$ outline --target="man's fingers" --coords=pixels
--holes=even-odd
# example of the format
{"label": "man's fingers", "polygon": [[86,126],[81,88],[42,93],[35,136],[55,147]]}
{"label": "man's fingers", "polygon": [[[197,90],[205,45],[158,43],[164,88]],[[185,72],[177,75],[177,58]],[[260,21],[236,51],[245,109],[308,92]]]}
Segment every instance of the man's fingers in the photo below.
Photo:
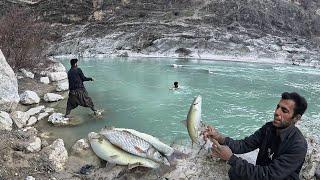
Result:
{"label": "man's fingers", "polygon": [[218,153],[214,151],[211,153],[211,157],[213,158],[217,158],[220,157]]}
{"label": "man's fingers", "polygon": [[215,147],[213,148],[219,151],[220,149],[220,145],[217,140],[216,140],[212,138],[211,141],[213,142],[212,147]]}

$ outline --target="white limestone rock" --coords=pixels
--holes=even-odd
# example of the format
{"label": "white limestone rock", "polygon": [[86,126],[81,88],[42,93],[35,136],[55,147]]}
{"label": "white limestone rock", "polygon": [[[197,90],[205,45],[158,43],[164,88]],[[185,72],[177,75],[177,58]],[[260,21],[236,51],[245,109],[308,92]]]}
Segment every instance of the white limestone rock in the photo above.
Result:
{"label": "white limestone rock", "polygon": [[41,105],[43,106],[38,106],[34,108],[30,108],[26,113],[27,113],[31,116],[35,115],[39,113],[46,108],[44,107],[46,106]]}
{"label": "white limestone rock", "polygon": [[59,81],[64,80],[68,78],[67,75],[67,73],[65,72],[53,72],[49,74],[49,77],[51,81],[56,82],[54,81]]}
{"label": "white limestone rock", "polygon": [[22,68],[22,69],[19,70],[23,73],[24,77],[25,77],[29,78],[34,79],[34,74],[31,72],[27,71],[27,70]]}
{"label": "white limestone rock", "polygon": [[28,105],[32,104],[36,104],[40,102],[40,99],[38,95],[36,95],[38,94],[34,92],[29,90],[26,90],[24,93],[20,94],[20,102],[23,104]]}
{"label": "white limestone rock", "polygon": [[65,167],[65,163],[67,162],[68,158],[68,154],[66,149],[64,145],[64,143],[62,139],[56,139],[51,145],[44,148],[43,149],[41,152],[41,158],[45,160],[52,169],[58,172],[59,171],[63,170]]}
{"label": "white limestone rock", "polygon": [[40,80],[41,83],[48,84],[50,83],[50,81],[48,77],[41,77]]}
{"label": "white limestone rock", "polygon": [[34,180],[36,179],[32,176],[28,176],[24,179],[27,180]]}
{"label": "white limestone rock", "polygon": [[11,117],[10,119],[10,115],[6,112],[2,111],[0,111],[0,130],[6,130],[11,131],[12,129],[12,122],[13,124]]}
{"label": "white limestone rock", "polygon": [[89,149],[90,147],[89,141],[86,139],[81,139],[77,141],[72,147],[72,153],[79,154],[80,154]]}
{"label": "white limestone rock", "polygon": [[28,113],[20,111],[16,111],[12,113],[11,112],[11,117],[14,122],[17,126],[19,128],[25,127],[27,122],[30,117],[30,115]]}
{"label": "white limestone rock", "polygon": [[26,148],[27,152],[32,152],[30,153],[35,152],[39,152],[41,149],[41,139],[38,137],[35,136],[31,138],[29,143],[28,144]]}
{"label": "white limestone rock", "polygon": [[49,116],[49,113],[45,112],[41,113],[40,113],[37,118],[38,122],[39,121]]}
{"label": "white limestone rock", "polygon": [[69,123],[69,118],[65,118],[63,114],[61,113],[53,113],[53,114],[49,116],[48,121],[49,122],[50,122],[55,125],[68,125]]}
{"label": "white limestone rock", "polygon": [[29,136],[32,135],[37,135],[38,131],[36,128],[32,127],[26,127],[20,130],[17,131],[22,131],[26,133],[27,134],[29,134]]}
{"label": "white limestone rock", "polygon": [[311,179],[315,178],[316,174],[317,167],[320,166],[320,145],[316,138],[312,137],[306,137],[307,142],[308,144],[308,148],[304,163],[301,170],[300,175],[300,179]]}
{"label": "white limestone rock", "polygon": [[33,116],[31,116],[26,123],[27,126],[31,126],[35,124],[37,122],[37,118]]}
{"label": "white limestone rock", "polygon": [[55,62],[49,66],[51,67],[46,68],[45,70],[40,72],[40,74],[44,76],[48,76],[50,73],[55,72],[66,72],[66,68],[64,67],[62,63],[54,61],[54,60],[51,61]]}
{"label": "white limestone rock", "polygon": [[59,81],[57,85],[56,90],[57,92],[66,91],[69,89],[69,85],[68,80],[63,80],[65,81]]}
{"label": "white limestone rock", "polygon": [[0,100],[0,111],[4,111],[9,112],[13,111],[16,107],[20,100],[18,92],[18,86],[17,79],[14,73],[14,72],[7,62],[1,50],[0,51]]}
{"label": "white limestone rock", "polygon": [[43,98],[46,102],[53,102],[58,101],[64,99],[64,97],[58,94],[52,93],[46,93]]}
{"label": "white limestone rock", "polygon": [[46,107],[48,108],[45,108],[44,112],[49,113],[54,112],[54,108]]}

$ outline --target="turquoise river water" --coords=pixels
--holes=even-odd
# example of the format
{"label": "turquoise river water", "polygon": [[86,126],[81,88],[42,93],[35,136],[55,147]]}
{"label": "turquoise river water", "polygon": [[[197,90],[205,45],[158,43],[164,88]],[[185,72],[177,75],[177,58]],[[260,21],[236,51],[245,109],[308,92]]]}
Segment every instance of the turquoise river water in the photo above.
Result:
{"label": "turquoise river water", "polygon": [[[137,58],[133,59],[113,58],[99,59],[81,59],[78,64],[86,76],[95,78],[95,82],[85,82],[86,87],[97,108],[105,110],[102,119],[92,117],[90,109],[79,107],[70,113],[84,122],[80,125],[72,127],[51,127],[47,129],[55,135],[64,139],[67,144],[72,144],[78,139],[85,137],[92,131],[99,131],[102,127],[107,126],[130,128],[153,135],[168,143],[177,142],[188,142],[188,133],[181,121],[186,119],[189,108],[195,96],[201,95],[203,99],[202,104],[202,122],[213,125],[221,132],[234,138],[242,138],[252,133],[268,121],[273,120],[273,113],[283,91],[295,91],[305,96],[309,104],[308,110],[303,117],[302,125],[310,133],[318,135],[320,126],[320,101],[319,97],[320,87],[320,70],[315,68],[275,64],[267,64],[220,61],[190,60],[155,58]],[[181,88],[175,91],[169,89],[174,81],[178,81]],[[62,63],[69,69],[69,59],[61,59]],[[183,65],[175,68],[171,64]]]}

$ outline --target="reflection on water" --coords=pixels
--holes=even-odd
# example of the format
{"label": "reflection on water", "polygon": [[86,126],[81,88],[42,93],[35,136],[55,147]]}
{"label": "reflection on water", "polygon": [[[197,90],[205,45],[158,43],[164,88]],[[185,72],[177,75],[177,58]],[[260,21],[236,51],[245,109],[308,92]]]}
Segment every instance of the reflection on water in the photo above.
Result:
{"label": "reflection on water", "polygon": [[[80,60],[79,66],[87,76],[96,78],[94,82],[85,82],[86,87],[96,106],[105,110],[103,119],[95,119],[91,114],[90,109],[79,107],[70,113],[85,122],[79,126],[62,128],[49,127],[45,122],[41,125],[43,129],[47,129],[58,137],[62,137],[68,145],[85,136],[92,131],[99,131],[102,127],[107,126],[130,128],[153,135],[168,143],[175,141],[184,142],[188,141],[188,134],[186,129],[180,121],[186,119],[190,104],[195,96],[199,95],[203,96],[202,117],[204,122],[215,126],[223,133],[235,138],[241,138],[250,134],[268,121],[272,120],[275,106],[278,102],[282,91],[295,91],[305,96],[309,103],[309,107],[303,119],[302,125],[309,125],[312,133],[319,133],[320,116],[318,111],[320,104],[318,95],[320,90],[319,81],[320,74],[317,69],[312,68],[291,66],[288,68],[283,65],[253,64],[238,62],[207,61],[163,59],[129,59],[114,58],[110,59],[90,59]],[[169,89],[175,80],[179,82],[180,89],[173,91]],[[65,100],[58,105],[58,112],[65,112]],[[61,59],[64,64],[69,68],[69,61]],[[181,65],[173,68],[172,64]]]}

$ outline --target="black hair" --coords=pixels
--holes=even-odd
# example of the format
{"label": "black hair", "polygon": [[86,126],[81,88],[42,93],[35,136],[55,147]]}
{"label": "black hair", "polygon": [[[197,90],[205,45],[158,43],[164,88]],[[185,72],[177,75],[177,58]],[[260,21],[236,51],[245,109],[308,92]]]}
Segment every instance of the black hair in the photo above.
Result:
{"label": "black hair", "polygon": [[78,59],[74,58],[75,59],[71,59],[70,62],[70,63],[73,68],[78,61]]}
{"label": "black hair", "polygon": [[290,92],[285,92],[281,94],[282,98],[282,99],[287,100],[293,100],[295,103],[294,113],[293,116],[299,115],[298,114],[302,116],[307,108],[308,105],[306,99],[298,94],[299,93],[294,92],[288,93]]}
{"label": "black hair", "polygon": [[174,83],[175,88],[179,87],[178,86],[178,82],[176,80]]}

